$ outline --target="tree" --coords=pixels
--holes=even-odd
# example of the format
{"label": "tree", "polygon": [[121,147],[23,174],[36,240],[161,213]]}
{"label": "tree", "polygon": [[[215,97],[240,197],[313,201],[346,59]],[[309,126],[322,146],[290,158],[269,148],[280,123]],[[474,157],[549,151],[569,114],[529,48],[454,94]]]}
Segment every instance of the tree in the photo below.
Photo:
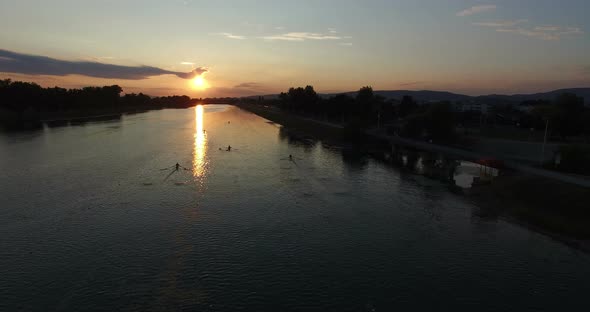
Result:
{"label": "tree", "polygon": [[538,105],[532,110],[533,124],[532,126],[537,129],[544,129],[547,121],[549,122],[549,128],[551,132],[559,134],[564,139],[570,136],[581,135],[584,131],[584,123],[583,118],[585,109],[584,106],[584,99],[573,94],[569,93],[565,93],[556,97],[552,104]]}
{"label": "tree", "polygon": [[571,93],[565,93],[558,96],[555,101],[555,105],[557,106],[561,113],[560,115],[561,119],[558,125],[560,134],[563,137],[579,135],[583,131],[582,116],[584,112],[584,99]]}
{"label": "tree", "polygon": [[553,105],[541,105],[535,107],[531,112],[533,119],[531,127],[539,129],[544,129],[546,121],[548,121],[551,127],[551,129],[555,129],[557,132],[562,127],[561,124],[563,121],[563,113],[557,106]]}
{"label": "tree", "polygon": [[374,109],[374,102],[375,98],[372,87],[368,86],[360,88],[358,92],[356,97],[355,110],[354,114],[358,114],[358,118],[359,117],[365,121],[364,123],[368,123]]}
{"label": "tree", "polygon": [[340,94],[335,96],[324,101],[324,109],[328,115],[338,119],[339,122],[343,122],[344,120],[349,118],[349,116],[353,114],[353,112],[355,101],[351,96],[344,94]]}
{"label": "tree", "polygon": [[27,111],[29,116],[37,115],[37,113],[53,113],[69,111],[73,110],[99,112],[105,109],[118,109],[118,105],[122,104],[129,108],[137,106],[144,108],[148,105],[163,107],[188,107],[191,103],[189,96],[175,96],[152,99],[148,96],[143,94],[128,94],[121,98],[122,88],[117,85],[98,87],[85,87],[81,89],[67,89],[56,87],[44,88],[34,83],[6,80],[0,80],[0,108],[19,114]]}
{"label": "tree", "polygon": [[447,141],[451,140],[454,136],[455,126],[455,121],[450,102],[441,102],[430,105],[430,106],[427,112],[427,131],[431,138],[436,141]]}
{"label": "tree", "polygon": [[586,139],[586,141],[590,141],[590,109],[586,109],[583,115],[582,114],[583,133]]}
{"label": "tree", "polygon": [[11,79],[3,79],[5,80],[0,80],[0,88],[4,88],[10,86],[11,82]]}
{"label": "tree", "polygon": [[418,139],[422,138],[425,132],[426,116],[423,114],[414,114],[407,116],[404,120],[403,125],[401,128],[401,136],[409,138]]}
{"label": "tree", "polygon": [[441,102],[437,103],[431,104],[425,112],[417,112],[407,116],[404,121],[401,131],[401,135],[407,137],[417,139],[423,138],[424,134],[432,140],[436,142],[447,142],[453,140],[455,132],[455,121],[450,102]]}
{"label": "tree", "polygon": [[309,85],[304,88],[300,87],[296,88],[290,88],[286,94],[282,92],[279,97],[281,101],[281,106],[287,110],[298,111],[304,113],[308,113],[317,111],[317,104],[320,100],[319,97],[315,91],[312,86]]}
{"label": "tree", "polygon": [[562,145],[559,150],[561,155],[561,162],[559,165],[559,169],[568,172],[587,175],[590,174],[590,148],[588,145],[576,144],[570,145]]}
{"label": "tree", "polygon": [[357,94],[356,99],[359,103],[368,103],[372,101],[374,97],[374,95],[373,90],[371,86],[365,86],[360,88]]}
{"label": "tree", "polygon": [[405,95],[402,99],[400,104],[399,105],[399,109],[398,116],[402,118],[416,112],[418,108],[418,105],[411,96]]}

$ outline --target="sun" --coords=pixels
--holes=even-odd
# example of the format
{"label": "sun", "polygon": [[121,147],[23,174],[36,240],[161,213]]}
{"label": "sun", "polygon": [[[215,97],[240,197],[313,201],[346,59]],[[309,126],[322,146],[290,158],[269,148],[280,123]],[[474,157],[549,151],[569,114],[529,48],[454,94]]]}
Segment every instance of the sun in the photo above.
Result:
{"label": "sun", "polygon": [[206,81],[203,76],[204,75],[199,75],[192,80],[193,87],[196,89],[201,90],[205,90],[208,86],[208,85]]}

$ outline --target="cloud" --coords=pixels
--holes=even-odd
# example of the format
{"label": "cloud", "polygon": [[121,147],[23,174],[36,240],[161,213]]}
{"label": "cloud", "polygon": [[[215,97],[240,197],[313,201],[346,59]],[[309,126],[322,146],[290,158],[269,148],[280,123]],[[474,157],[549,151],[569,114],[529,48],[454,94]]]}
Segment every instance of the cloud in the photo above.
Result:
{"label": "cloud", "polygon": [[154,76],[171,74],[183,79],[191,79],[208,71],[206,68],[199,67],[188,73],[171,71],[155,67],[147,66],[141,66],[137,67],[108,64],[88,61],[72,61],[60,60],[44,56],[30,55],[0,49],[0,72],[16,73],[34,75],[51,75],[55,76],[82,75],[92,77],[118,79],[139,80]]}
{"label": "cloud", "polygon": [[554,31],[556,31],[558,35],[581,35],[585,33],[580,28],[576,27],[567,27],[565,28],[558,28]]}
{"label": "cloud", "polygon": [[187,73],[177,72],[169,72],[172,73],[178,77],[184,79],[192,79],[203,74],[208,72],[207,68],[199,67]]}
{"label": "cloud", "polygon": [[244,82],[236,85],[232,87],[219,87],[213,88],[216,90],[209,90],[213,93],[217,94],[221,94],[225,96],[246,96],[262,94],[268,93],[270,92],[265,85],[257,82]]}
{"label": "cloud", "polygon": [[224,32],[222,33],[218,33],[217,35],[223,36],[228,39],[243,40],[248,39],[245,36],[232,34],[233,33]]}
{"label": "cloud", "polygon": [[557,26],[538,26],[534,28],[537,31],[558,31],[559,29],[559,27]]}
{"label": "cloud", "polygon": [[496,28],[496,32],[511,33],[535,38],[545,40],[558,40],[564,36],[579,35],[584,33],[580,28],[576,27],[549,25],[534,26],[526,27],[521,25],[529,22],[525,19],[520,19],[516,20],[507,20],[499,21],[477,22],[472,25],[479,26]]}
{"label": "cloud", "polygon": [[290,32],[284,34],[274,35],[262,37],[263,39],[268,40],[296,41],[317,40],[340,40],[344,38],[342,37],[331,34],[312,33],[308,32]]}
{"label": "cloud", "polygon": [[328,32],[332,34],[335,34],[339,32],[334,28],[328,28]]}
{"label": "cloud", "polygon": [[249,96],[267,94],[273,93],[277,93],[277,90],[272,90],[266,89],[261,86],[256,88],[232,87],[213,87],[207,90],[208,96],[213,96],[234,97]]}
{"label": "cloud", "polygon": [[346,46],[351,46],[354,44],[351,42],[342,42],[344,43],[339,43],[339,45]]}
{"label": "cloud", "polygon": [[520,20],[505,21],[501,21],[481,22],[477,22],[472,24],[476,26],[493,27],[497,27],[495,28],[502,27],[512,27],[518,24],[520,24],[528,22],[528,20],[524,19],[518,19]]}
{"label": "cloud", "polygon": [[510,33],[531,37],[544,40],[558,40],[565,36],[580,35],[585,33],[579,28],[577,27],[546,26],[538,26],[531,29],[523,28],[502,28],[496,29],[497,32]]}
{"label": "cloud", "polygon": [[425,82],[423,81],[415,81],[411,82],[408,82],[399,84],[399,86],[403,87],[412,86],[420,84],[422,84]]}
{"label": "cloud", "polygon": [[234,87],[234,88],[239,89],[258,89],[262,87],[262,85],[258,83],[254,82],[243,82],[245,83],[241,83],[235,86]]}
{"label": "cloud", "polygon": [[489,11],[496,10],[497,6],[495,5],[477,5],[461,11],[456,13],[457,16],[461,16],[462,17],[485,12]]}

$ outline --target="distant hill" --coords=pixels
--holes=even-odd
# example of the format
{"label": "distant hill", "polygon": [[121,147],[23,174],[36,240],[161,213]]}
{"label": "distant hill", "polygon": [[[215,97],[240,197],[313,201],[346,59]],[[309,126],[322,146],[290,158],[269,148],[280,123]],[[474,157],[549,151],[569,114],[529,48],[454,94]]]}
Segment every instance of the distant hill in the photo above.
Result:
{"label": "distant hill", "polygon": [[[444,101],[467,101],[473,98],[470,96],[443,91],[437,91],[423,90],[419,91],[403,90],[378,90],[373,92],[376,94],[384,97],[387,99],[394,99],[401,100],[403,96],[409,95],[419,102]],[[357,92],[346,92],[346,94],[352,96],[356,96]],[[330,94],[327,96],[332,96],[337,94]]]}
{"label": "distant hill", "polygon": [[586,105],[590,105],[590,88],[571,88],[569,89],[560,89],[552,91],[540,93],[528,94],[500,95],[496,94],[480,96],[473,97],[473,101],[477,103],[488,104],[492,105],[495,104],[517,104],[523,101],[530,100],[553,100],[559,95],[563,93],[572,93],[584,98]]}
{"label": "distant hill", "polygon": [[543,100],[549,100],[553,99],[560,94],[565,93],[572,93],[584,98],[586,104],[590,104],[590,88],[571,88],[567,89],[560,89],[552,91],[542,93],[528,94],[518,94],[512,95],[509,97],[517,101],[532,100],[542,99]]}
{"label": "distant hill", "polygon": [[[560,89],[547,92],[528,94],[522,94],[506,95],[496,94],[477,96],[472,96],[442,91],[420,90],[422,91],[400,90],[378,90],[373,93],[384,97],[387,99],[394,99],[399,100],[406,95],[412,96],[415,100],[422,103],[435,101],[466,102],[471,102],[494,105],[495,104],[517,104],[526,100],[551,100],[560,94],[565,93],[573,93],[585,99],[585,104],[590,106],[590,88],[569,88],[567,89]],[[355,97],[358,92],[354,91],[352,92],[334,93],[320,94],[322,97],[326,98],[341,94],[345,94]],[[262,96],[267,99],[275,99],[279,97],[276,93]],[[253,96],[252,98],[259,96]]]}

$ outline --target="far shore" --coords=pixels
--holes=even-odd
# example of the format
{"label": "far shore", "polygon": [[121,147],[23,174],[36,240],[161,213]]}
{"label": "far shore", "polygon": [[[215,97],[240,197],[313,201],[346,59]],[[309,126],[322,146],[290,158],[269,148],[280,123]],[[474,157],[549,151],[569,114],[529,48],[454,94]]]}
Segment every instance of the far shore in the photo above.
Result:
{"label": "far shore", "polygon": [[[33,113],[29,114],[25,113],[28,116],[9,116],[14,118],[14,122],[10,123],[0,120],[0,127],[4,126],[9,129],[21,130],[22,129],[32,129],[40,127],[43,123],[56,124],[75,121],[87,121],[111,119],[115,119],[120,117],[125,114],[133,114],[146,112],[155,110],[170,109],[184,109],[200,105],[213,105],[222,103],[203,103],[197,100],[192,100],[184,104],[175,106],[169,106],[163,105],[157,106],[153,105],[137,106],[124,106],[85,110],[75,110],[51,112]],[[5,111],[5,115],[15,114],[15,112]],[[0,114],[4,113],[0,109]]]}

